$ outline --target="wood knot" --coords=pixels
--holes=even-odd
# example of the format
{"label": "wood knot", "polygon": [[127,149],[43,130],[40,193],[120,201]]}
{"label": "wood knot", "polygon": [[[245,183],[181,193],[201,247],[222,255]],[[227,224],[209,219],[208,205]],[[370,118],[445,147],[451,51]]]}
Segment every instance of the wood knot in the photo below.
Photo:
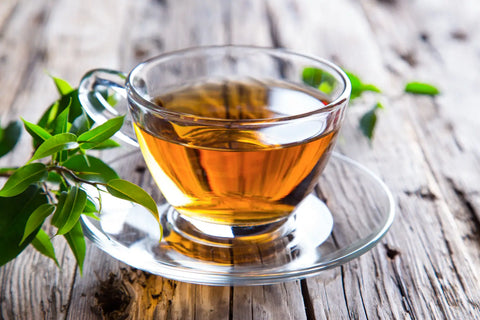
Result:
{"label": "wood knot", "polygon": [[408,196],[415,196],[425,200],[432,201],[434,201],[438,199],[438,196],[427,187],[429,186],[421,186],[421,187],[413,191],[409,190],[405,190],[404,193]]}
{"label": "wood knot", "polygon": [[450,34],[453,39],[461,41],[464,41],[468,39],[468,36],[466,32],[462,30],[453,30]]}
{"label": "wood knot", "polygon": [[95,303],[92,307],[92,309],[95,313],[103,315],[104,318],[109,319],[125,319],[129,317],[128,307],[132,299],[131,295],[128,289],[120,279],[114,274],[110,272],[108,279],[100,282],[98,290],[95,294]]}
{"label": "wood knot", "polygon": [[139,165],[135,168],[135,172],[140,173],[138,174],[142,174],[146,171],[146,167],[143,165]]}
{"label": "wood knot", "polygon": [[137,60],[143,60],[150,56],[154,55],[163,50],[164,47],[164,43],[162,39],[153,37],[154,38],[144,38],[138,41],[134,46],[134,55]]}
{"label": "wood knot", "polygon": [[421,32],[419,35],[420,40],[423,42],[428,43],[430,39],[430,38],[429,34],[425,32]]}
{"label": "wood knot", "polygon": [[392,248],[387,244],[384,245],[385,248],[387,257],[392,260],[396,258],[400,253],[400,251],[396,249]]}
{"label": "wood knot", "polygon": [[418,63],[416,55],[413,51],[410,51],[406,52],[398,53],[399,57],[404,61],[411,67],[413,67],[417,66]]}

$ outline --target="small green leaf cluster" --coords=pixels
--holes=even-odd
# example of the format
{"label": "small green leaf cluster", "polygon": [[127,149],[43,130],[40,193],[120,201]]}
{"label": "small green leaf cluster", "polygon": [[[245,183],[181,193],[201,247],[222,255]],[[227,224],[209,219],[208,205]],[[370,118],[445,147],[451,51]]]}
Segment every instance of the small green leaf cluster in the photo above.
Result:
{"label": "small green leaf cluster", "polygon": [[[378,100],[360,119],[359,125],[360,129],[366,138],[367,137],[370,141],[373,139],[375,127],[377,122],[377,111],[385,108]],[[346,72],[352,84],[352,92],[351,101],[361,96],[366,91],[370,91],[378,93],[382,93],[376,86],[369,84],[365,84],[356,76],[350,72]],[[416,82],[410,82],[405,85],[404,92],[407,93],[421,95],[427,95],[434,96],[439,94],[441,92],[434,86],[426,83]]]}
{"label": "small green leaf cluster", "polygon": [[[304,83],[315,88],[328,95],[333,90],[334,80],[333,76],[324,70],[311,67],[305,67],[302,72],[302,79]],[[360,129],[364,136],[368,138],[371,141],[373,139],[375,127],[377,122],[377,111],[384,108],[382,104],[378,101],[360,118],[359,125]],[[381,90],[376,86],[372,84],[366,84],[356,75],[350,72],[346,71],[345,72],[351,83],[351,92],[350,99],[353,103],[358,98],[359,98],[366,92],[381,93]],[[440,92],[436,87],[430,84],[414,81],[415,82],[410,82],[405,85],[404,92],[412,94],[434,96],[439,94]]]}
{"label": "small green leaf cluster", "polygon": [[[84,112],[78,99],[78,92],[62,79],[53,78],[60,95],[59,99],[51,105],[36,124],[22,119],[25,129],[32,138],[34,151],[32,156],[25,165],[15,168],[1,168],[0,175],[9,177],[0,191],[0,206],[2,210],[0,217],[0,266],[15,258],[29,244],[43,254],[51,258],[59,265],[50,236],[44,229],[45,222],[51,217],[50,223],[56,230],[55,236],[63,236],[70,247],[82,272],[86,246],[80,220],[81,214],[97,218],[101,210],[101,193],[107,192],[116,197],[143,205],[158,219],[158,212],[155,202],[144,190],[130,182],[121,179],[114,169],[97,157],[87,154],[90,150],[94,150],[118,147],[118,143],[110,138],[123,126],[124,116],[111,119],[100,125],[96,125],[90,117]],[[0,156],[6,154],[13,149],[22,129],[16,121],[0,131]],[[87,185],[96,188],[96,193],[87,192]]]}

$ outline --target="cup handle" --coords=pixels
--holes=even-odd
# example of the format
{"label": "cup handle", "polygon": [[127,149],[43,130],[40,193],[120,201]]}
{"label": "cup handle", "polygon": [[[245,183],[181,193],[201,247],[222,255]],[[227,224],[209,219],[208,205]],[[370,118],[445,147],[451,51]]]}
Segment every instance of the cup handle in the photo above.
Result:
{"label": "cup handle", "polygon": [[85,74],[80,82],[78,91],[80,103],[86,112],[97,124],[101,124],[114,117],[125,115],[125,121],[123,127],[114,135],[124,142],[136,147],[139,146],[133,129],[132,120],[128,111],[127,94],[125,87],[125,83],[127,76],[126,74],[115,70],[105,69],[94,69]]}

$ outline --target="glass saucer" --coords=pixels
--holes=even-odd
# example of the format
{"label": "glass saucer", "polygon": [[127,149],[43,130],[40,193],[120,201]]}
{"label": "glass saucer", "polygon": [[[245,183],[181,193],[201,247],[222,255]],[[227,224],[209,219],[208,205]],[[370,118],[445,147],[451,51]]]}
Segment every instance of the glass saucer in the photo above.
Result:
{"label": "glass saucer", "polygon": [[[166,203],[159,204],[163,234],[159,243],[160,231],[154,217],[142,207],[107,195],[102,196],[102,211],[99,221],[82,215],[85,235],[101,249],[120,261],[139,269],[171,279],[198,284],[215,285],[264,285],[313,276],[324,270],[338,266],[363,254],[376,245],[388,230],[394,220],[394,203],[392,195],[384,183],[369,170],[347,157],[334,153],[320,179],[314,192],[305,199],[284,225],[274,231],[275,237],[264,241],[230,242],[226,246],[210,245],[183,238],[176,230],[176,212]],[[225,240],[232,234],[232,228],[225,227]],[[202,225],[196,224],[190,227],[201,230]]]}

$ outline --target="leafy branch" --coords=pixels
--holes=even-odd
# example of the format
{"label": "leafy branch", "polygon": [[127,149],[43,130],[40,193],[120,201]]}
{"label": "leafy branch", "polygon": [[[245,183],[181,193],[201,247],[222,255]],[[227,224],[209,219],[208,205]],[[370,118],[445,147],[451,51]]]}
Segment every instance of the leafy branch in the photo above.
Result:
{"label": "leafy branch", "polygon": [[[302,73],[302,79],[304,83],[315,88],[328,95],[333,91],[335,82],[333,76],[327,72],[323,70],[311,67],[306,67]],[[359,127],[364,136],[371,140],[373,139],[375,127],[377,122],[377,114],[378,110],[384,109],[384,106],[378,101],[360,118]],[[362,97],[365,92],[371,92],[375,94],[382,94],[381,90],[376,85],[364,83],[358,76],[350,72],[345,71],[351,83],[351,91],[350,100],[353,104],[358,98]],[[415,81],[406,84],[403,91],[410,94],[436,96],[441,92],[434,86],[431,84]]]}
{"label": "leafy branch", "polygon": [[[124,116],[111,119],[100,125],[96,125],[83,110],[78,99],[78,92],[62,79],[52,78],[61,97],[51,105],[36,124],[22,119],[25,130],[32,138],[34,152],[25,165],[17,168],[0,168],[0,176],[9,177],[0,191],[0,206],[2,210],[0,217],[0,266],[15,258],[30,244],[38,251],[54,260],[58,264],[51,237],[45,230],[46,220],[56,231],[53,236],[63,236],[72,250],[81,273],[85,256],[85,240],[80,222],[82,214],[98,219],[101,205],[100,192],[106,192],[118,198],[138,203],[146,208],[158,219],[158,211],[154,200],[141,188],[126,180],[122,180],[112,168],[100,159],[88,154],[89,150],[95,150],[119,147],[118,143],[110,138],[123,126]],[[10,123],[5,129],[0,129],[0,157],[13,150],[21,134],[21,125],[19,121]],[[96,189],[98,193],[89,192],[87,187]]]}

